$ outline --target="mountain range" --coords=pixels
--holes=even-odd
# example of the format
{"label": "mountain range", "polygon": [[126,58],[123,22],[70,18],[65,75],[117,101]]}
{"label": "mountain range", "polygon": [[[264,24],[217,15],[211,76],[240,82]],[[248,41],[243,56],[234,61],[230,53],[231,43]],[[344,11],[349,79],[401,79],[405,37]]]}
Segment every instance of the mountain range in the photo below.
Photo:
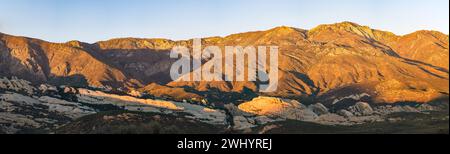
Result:
{"label": "mountain range", "polygon": [[177,82],[171,80],[169,71],[171,66],[177,59],[171,59],[169,54],[173,46],[182,45],[192,48],[193,40],[184,40],[125,38],[114,39],[92,43],[86,43],[78,41],[71,41],[64,43],[54,43],[38,39],[8,35],[0,33],[0,76],[12,77],[13,76],[30,81],[34,84],[48,83],[54,85],[67,85],[79,87],[89,87],[107,88],[128,92],[137,91],[160,97],[166,97],[176,100],[183,100],[195,98],[206,98],[220,100],[224,103],[242,99],[246,96],[241,94],[256,95],[264,95],[285,98],[295,98],[328,104],[332,104],[337,99],[347,96],[367,96],[368,102],[377,103],[417,102],[426,103],[449,95],[449,36],[440,32],[423,30],[400,36],[390,32],[375,29],[350,22],[343,22],[332,24],[324,24],[309,30],[283,26],[264,31],[258,31],[235,34],[224,37],[216,37],[202,38],[203,46],[214,45],[224,48],[226,46],[247,46],[274,45],[279,46],[279,80],[278,91],[271,93],[257,93],[258,83],[249,81],[241,82]]}

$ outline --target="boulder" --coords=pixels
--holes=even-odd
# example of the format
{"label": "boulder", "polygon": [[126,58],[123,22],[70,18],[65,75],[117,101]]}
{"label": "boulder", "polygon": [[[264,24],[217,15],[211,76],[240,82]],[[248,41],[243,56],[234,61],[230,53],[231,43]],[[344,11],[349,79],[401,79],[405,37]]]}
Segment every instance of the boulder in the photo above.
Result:
{"label": "boulder", "polygon": [[40,90],[40,92],[45,94],[46,93],[51,93],[49,92],[57,93],[58,91],[56,87],[51,85],[45,84],[41,84],[38,89]]}
{"label": "boulder", "polygon": [[224,107],[232,116],[251,116],[251,114],[244,112],[241,110],[235,105],[231,103],[227,104],[225,104]]}
{"label": "boulder", "polygon": [[0,89],[4,89],[13,91],[27,94],[28,95],[33,95],[35,90],[35,89],[31,84],[30,82],[25,80],[19,79],[17,77],[13,77],[10,79],[3,77],[4,78],[0,78]]}
{"label": "boulder", "polygon": [[255,124],[259,125],[263,125],[274,121],[276,120],[270,118],[266,116],[258,116],[254,118],[255,122]]}
{"label": "boulder", "polygon": [[284,119],[303,120],[311,120],[318,116],[308,109],[302,104],[297,101],[291,100],[282,99],[273,97],[261,97],[263,96],[252,99],[252,101],[246,102],[239,105],[238,108],[243,111],[249,113],[256,115],[261,116],[275,117]]}
{"label": "boulder", "polygon": [[68,94],[77,94],[77,90],[75,88],[71,87],[64,87],[63,89],[63,93]]}
{"label": "boulder", "polygon": [[328,108],[324,106],[324,105],[320,103],[316,103],[316,104],[309,105],[308,108],[309,109],[316,114],[320,116],[320,115],[327,114],[329,113]]}
{"label": "boulder", "polygon": [[350,117],[354,116],[352,113],[346,110],[342,109],[343,110],[340,110],[336,113],[339,115],[347,118]]}
{"label": "boulder", "polygon": [[434,106],[427,104],[421,104],[418,108],[418,110],[423,111],[433,111],[437,110]]}

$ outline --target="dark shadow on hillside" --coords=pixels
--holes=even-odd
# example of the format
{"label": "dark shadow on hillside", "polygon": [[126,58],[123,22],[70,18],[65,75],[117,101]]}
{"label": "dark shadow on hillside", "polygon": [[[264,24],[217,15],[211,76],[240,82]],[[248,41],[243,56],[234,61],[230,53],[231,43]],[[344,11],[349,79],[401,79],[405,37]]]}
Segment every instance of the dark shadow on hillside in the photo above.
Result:
{"label": "dark shadow on hillside", "polygon": [[313,80],[307,75],[303,73],[295,72],[291,72],[289,73],[293,73],[296,77],[300,79],[309,86],[310,89],[317,89],[314,91],[312,91],[311,97],[316,97],[319,92],[320,92],[320,88],[315,85]]}
{"label": "dark shadow on hillside", "polygon": [[[338,110],[347,108],[356,104],[356,103],[361,101],[373,104],[373,99],[371,96],[375,96],[375,94],[372,90],[367,89],[360,85],[351,85],[343,87],[342,87],[331,90],[323,94],[322,94],[315,98],[315,102],[320,102],[326,106],[332,111],[338,111]],[[356,96],[360,97],[358,100],[348,97],[349,96]],[[334,103],[338,99],[338,103],[334,104]],[[365,94],[371,95],[370,96],[366,96]]]}
{"label": "dark shadow on hillside", "polygon": [[194,93],[202,96],[207,99],[209,103],[213,103],[219,106],[226,104],[232,103],[237,105],[246,101],[249,101],[256,97],[258,97],[258,94],[251,90],[251,89],[244,87],[242,91],[238,92],[224,92],[217,88],[211,88],[207,91],[198,91],[190,87],[183,87],[186,91]]}
{"label": "dark shadow on hillside", "polygon": [[[145,85],[152,83],[157,83],[163,85],[168,84],[171,80],[169,72],[170,72],[170,65],[178,59],[171,59],[169,55],[169,50],[142,49],[108,49],[104,50],[100,48],[99,44],[91,44],[89,50],[88,48],[88,53],[95,58],[111,67],[119,70],[129,78],[135,79],[139,81]],[[159,72],[150,72],[156,69],[153,67],[160,67],[158,68],[163,70]],[[166,68],[160,68],[164,66],[169,66]]]}
{"label": "dark shadow on hillside", "polygon": [[49,80],[49,84],[56,85],[65,85],[75,87],[88,87],[89,85],[88,81],[87,80],[84,75],[78,74],[74,75],[68,76],[61,77],[63,76],[53,77]]}
{"label": "dark shadow on hillside", "polygon": [[[165,84],[169,82],[166,78],[170,79],[170,76],[165,74],[159,76],[158,77],[159,73],[148,75],[146,73],[147,69],[138,69],[140,64],[144,64],[148,66],[158,66],[158,62],[168,62],[166,60],[170,57],[165,50],[138,49],[112,49],[102,50],[98,44],[90,44],[82,42],[78,42],[81,46],[72,46],[68,44],[67,46],[75,49],[80,50],[88,54],[92,57],[101,62],[109,67],[117,70],[124,74],[128,79],[136,79],[141,83],[145,85],[149,83],[153,82],[161,84]],[[135,68],[129,68],[133,65],[139,66]],[[162,71],[165,72],[169,72],[169,69]]]}
{"label": "dark shadow on hillside", "polygon": [[[50,72],[49,62],[48,58],[39,44],[38,40],[34,40],[29,38],[25,38],[26,42],[28,46],[28,53],[31,57],[35,59],[36,63],[30,63],[31,67],[30,69],[19,61],[22,61],[14,57],[11,53],[10,49],[6,47],[4,40],[0,44],[0,60],[0,67],[5,69],[0,71],[0,75],[3,76],[10,77],[15,76],[21,79],[27,80],[33,83],[43,83],[47,82],[48,76]],[[12,70],[11,67],[14,67],[18,69]],[[11,61],[6,61],[8,59]]]}

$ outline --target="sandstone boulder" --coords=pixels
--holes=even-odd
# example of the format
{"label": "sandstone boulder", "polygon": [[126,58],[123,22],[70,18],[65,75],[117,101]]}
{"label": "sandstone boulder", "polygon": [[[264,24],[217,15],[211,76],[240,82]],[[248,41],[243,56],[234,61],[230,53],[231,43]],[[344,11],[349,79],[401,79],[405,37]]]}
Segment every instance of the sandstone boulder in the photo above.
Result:
{"label": "sandstone boulder", "polygon": [[0,78],[0,89],[4,89],[13,91],[18,92],[24,93],[28,95],[32,95],[34,93],[35,89],[32,85],[31,87],[31,82],[24,80],[16,78],[18,77],[13,77],[10,79],[3,77],[4,78]]}
{"label": "sandstone boulder", "polygon": [[349,107],[349,111],[353,113],[354,115],[361,116],[365,116],[373,114],[373,112],[374,112],[372,108],[368,103],[364,102],[359,102],[357,103],[353,106]]}
{"label": "sandstone boulder", "polygon": [[348,111],[343,109],[344,110],[339,110],[337,113],[338,115],[346,117],[346,118],[354,116],[351,112]]}
{"label": "sandstone boulder", "polygon": [[243,111],[257,115],[262,116],[276,117],[285,119],[304,120],[308,120],[306,121],[312,120],[317,117],[317,115],[300,103],[296,101],[292,100],[284,100],[279,98],[271,97],[265,97],[261,96],[253,99],[254,100],[239,105],[238,108]]}

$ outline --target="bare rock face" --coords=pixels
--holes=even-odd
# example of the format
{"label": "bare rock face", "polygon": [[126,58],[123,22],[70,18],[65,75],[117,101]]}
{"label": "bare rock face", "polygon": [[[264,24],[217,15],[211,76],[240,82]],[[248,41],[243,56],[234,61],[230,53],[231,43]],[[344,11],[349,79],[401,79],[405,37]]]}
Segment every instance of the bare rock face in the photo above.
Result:
{"label": "bare rock face", "polygon": [[15,37],[7,35],[0,35],[0,66],[1,70],[0,75],[5,76],[16,76],[29,81],[44,81],[47,79],[46,72],[47,66],[41,65],[47,60],[41,49],[35,47],[42,43],[38,40],[34,40],[21,37]]}
{"label": "bare rock face", "polygon": [[243,116],[234,116],[233,120],[234,124],[234,129],[240,130],[253,127],[256,126],[250,121],[249,120],[249,119]]}
{"label": "bare rock face", "polygon": [[68,94],[77,94],[77,89],[72,87],[63,87],[63,93]]}
{"label": "bare rock face", "polygon": [[179,101],[195,99],[201,100],[203,97],[199,95],[188,91],[182,88],[176,87],[171,87],[158,84],[154,83],[153,83],[139,89],[139,91],[145,93],[158,97],[168,97],[174,100]]}
{"label": "bare rock face", "polygon": [[50,130],[84,116],[96,113],[94,109],[84,106],[80,104],[46,96],[41,97],[35,96],[27,96],[16,93],[8,92],[4,94],[0,94],[0,130],[7,133],[11,133],[11,134],[26,130]]}
{"label": "bare rock face", "polygon": [[262,125],[272,122],[276,121],[276,118],[275,120],[266,116],[258,116],[254,118],[256,124],[258,125]]}
{"label": "bare rock face", "polygon": [[349,107],[349,111],[354,115],[359,116],[367,116],[373,114],[374,112],[372,108],[368,103],[364,102],[359,102],[357,103],[353,106]]}
{"label": "bare rock face", "polygon": [[344,125],[348,125],[348,119],[345,117],[341,116],[337,114],[333,114],[334,113],[330,114],[325,114],[318,117],[314,122],[316,123],[332,125],[339,124]]}
{"label": "bare rock face", "polygon": [[300,120],[310,120],[314,119],[317,115],[313,112],[309,110],[302,104],[296,101],[290,100],[283,100],[278,98],[270,97],[261,97],[263,96],[252,99],[252,101],[241,104],[238,107],[240,110],[257,115],[264,116],[278,117],[280,118]]}
{"label": "bare rock face", "polygon": [[313,104],[309,106],[308,105],[308,109],[309,109],[315,113],[320,116],[320,115],[327,114],[329,113],[328,108],[324,106],[324,105],[320,103],[315,103],[317,104]]}
{"label": "bare rock face", "polygon": [[261,125],[267,124],[267,123],[276,121],[276,119],[270,117],[258,115],[256,116],[250,113],[243,111],[233,104],[225,104],[224,107],[230,115],[232,117],[228,117],[233,119],[233,129],[240,130],[250,128]]}
{"label": "bare rock face", "polygon": [[231,103],[229,104],[225,104],[224,107],[231,115],[236,116],[250,116],[252,115],[248,113],[241,110],[235,105]]}
{"label": "bare rock face", "polygon": [[225,111],[208,108],[203,106],[180,102],[163,100],[151,99],[138,98],[131,96],[125,96],[114,94],[106,93],[101,91],[97,91],[80,88],[76,90],[78,91],[77,100],[88,104],[97,105],[111,105],[122,108],[129,111],[145,112],[162,113],[169,114],[184,113],[189,118],[196,119],[203,122],[213,124],[220,125],[224,125],[226,116]]}
{"label": "bare rock face", "polygon": [[28,95],[32,95],[36,89],[36,88],[32,87],[30,82],[25,80],[19,79],[17,77],[13,77],[10,79],[3,77],[4,78],[0,78],[0,89],[6,89],[11,90],[17,92],[22,92],[27,94]]}
{"label": "bare rock face", "polygon": [[415,113],[431,111],[438,111],[439,109],[427,104],[421,104],[421,105],[417,107],[413,107],[409,105],[395,105],[379,106],[375,108],[374,109],[375,112],[382,114],[389,114],[394,113],[407,112],[411,113],[411,112]]}
{"label": "bare rock face", "polygon": [[[241,104],[237,107],[233,106],[226,108],[231,112],[236,129],[244,129],[259,124],[268,123],[278,119],[290,119],[315,122],[325,124],[351,124],[384,120],[381,115],[399,112],[417,112],[434,110],[432,106],[422,105],[418,107],[393,105],[384,107],[372,107],[362,99],[369,96],[376,103],[392,103],[412,101],[422,103],[429,102],[449,94],[448,51],[448,35],[432,31],[420,31],[402,36],[349,22],[321,25],[310,30],[306,30],[283,26],[264,31],[250,32],[230,35],[225,37],[204,38],[203,45],[230,46],[271,46],[275,45],[279,47],[279,82],[277,91],[269,94],[274,97],[259,97]],[[132,38],[114,39],[91,44],[75,41],[64,43],[54,43],[36,39],[0,34],[0,77],[18,77],[25,80],[14,78],[0,78],[0,124],[14,124],[2,126],[1,132],[15,133],[24,128],[48,128],[57,126],[78,117],[97,112],[92,108],[84,106],[71,100],[64,100],[53,93],[61,93],[71,95],[81,102],[91,105],[111,105],[132,111],[172,114],[187,114],[185,118],[196,119],[210,124],[223,125],[228,117],[224,111],[187,103],[189,99],[203,99],[199,92],[208,92],[214,89],[223,92],[241,92],[245,89],[256,91],[259,83],[251,81],[237,82],[177,82],[170,79],[169,70],[175,59],[169,59],[169,51],[173,46],[182,45],[192,48],[192,40],[184,41],[174,41],[163,39],[142,39]],[[129,97],[93,90],[70,88],[75,87],[104,87],[110,91],[117,89],[125,89],[132,92]],[[333,114],[324,105],[345,103],[346,99],[359,103]],[[284,99],[299,96],[317,96],[315,101],[324,103],[306,106],[297,101]],[[143,93],[175,101],[137,98]],[[33,85],[43,84],[37,90]],[[61,90],[60,85],[68,85]]]}
{"label": "bare rock face", "polygon": [[418,109],[418,110],[423,111],[432,111],[439,110],[437,108],[428,104],[421,104]]}
{"label": "bare rock face", "polygon": [[[368,27],[349,22],[321,25],[308,31],[289,27],[279,27],[265,31],[251,32],[231,35],[223,38],[216,38],[209,42],[210,45],[226,46],[231,45],[262,45],[275,44],[279,46],[280,53],[279,58],[279,67],[281,71],[279,75],[279,85],[277,91],[269,96],[280,97],[315,94],[322,97],[318,101],[328,103],[323,100],[334,98],[336,93],[342,92],[341,88],[352,87],[345,89],[346,95],[363,94],[371,97],[377,103],[393,103],[407,101],[428,102],[448,94],[448,69],[434,66],[431,62],[424,62],[420,60],[414,60],[395,50],[394,45],[401,37],[389,32],[372,29]],[[255,82],[235,82],[231,83],[223,82],[182,82],[174,81],[168,84],[175,87],[190,87],[202,91],[214,88],[223,91],[237,91],[243,87],[255,90]],[[448,36],[443,36],[439,39],[433,39],[421,38],[421,40],[411,39],[410,42],[420,42],[427,40],[425,44],[431,49],[417,49],[417,53],[429,53],[441,58],[432,58],[437,60],[442,59],[448,59]],[[411,48],[419,47],[411,43]]]}

